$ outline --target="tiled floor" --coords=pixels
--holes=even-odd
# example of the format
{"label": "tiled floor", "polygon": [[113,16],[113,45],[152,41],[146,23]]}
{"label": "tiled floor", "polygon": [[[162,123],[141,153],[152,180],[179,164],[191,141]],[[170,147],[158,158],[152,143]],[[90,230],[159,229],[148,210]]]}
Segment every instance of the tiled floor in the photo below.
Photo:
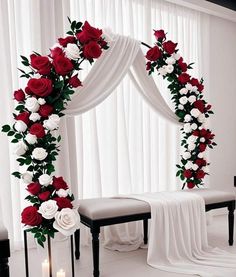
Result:
{"label": "tiled floor", "polygon": [[[125,253],[114,252],[101,248],[100,259],[101,277],[129,277],[133,276],[138,277],[180,277],[189,276],[191,275],[176,274],[160,271],[147,265],[146,260],[147,250],[143,249],[140,249],[136,251]],[[216,246],[227,250],[236,254],[236,245],[232,247],[228,246],[227,216],[216,216],[214,219],[212,224],[208,227],[208,232],[209,242],[212,246]],[[68,242],[57,242],[53,249],[53,256],[57,258],[53,262],[54,271],[56,271],[62,268],[66,271],[66,277],[71,277],[70,268],[70,251],[68,246]],[[81,247],[81,259],[75,262],[76,277],[92,277],[92,256],[90,247]],[[41,270],[41,264],[45,257],[45,251],[41,249],[32,249],[30,252],[30,277],[42,277]],[[11,277],[25,277],[24,264],[24,258],[22,250],[13,253],[10,261]],[[56,277],[56,273],[54,273],[52,277]]]}

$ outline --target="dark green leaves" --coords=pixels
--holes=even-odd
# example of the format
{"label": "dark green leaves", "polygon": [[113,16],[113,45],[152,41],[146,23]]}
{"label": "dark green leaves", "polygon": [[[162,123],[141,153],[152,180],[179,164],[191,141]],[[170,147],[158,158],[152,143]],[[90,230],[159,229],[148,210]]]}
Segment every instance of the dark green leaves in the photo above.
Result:
{"label": "dark green leaves", "polygon": [[11,128],[9,125],[3,125],[2,128],[2,132],[9,132]]}

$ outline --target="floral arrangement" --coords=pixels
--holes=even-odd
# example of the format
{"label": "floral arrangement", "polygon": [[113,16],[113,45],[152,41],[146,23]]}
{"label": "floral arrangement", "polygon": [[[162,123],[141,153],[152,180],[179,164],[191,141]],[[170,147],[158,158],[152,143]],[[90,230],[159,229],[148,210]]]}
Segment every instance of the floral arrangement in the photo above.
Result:
{"label": "floral arrangement", "polygon": [[21,56],[23,65],[28,69],[27,71],[19,69],[22,73],[21,77],[28,79],[26,88],[14,91],[14,98],[16,102],[13,125],[4,125],[1,130],[13,139],[11,141],[14,145],[14,152],[18,156],[17,160],[23,171],[23,173],[17,171],[12,173],[16,177],[23,181],[29,194],[26,198],[31,204],[22,211],[22,223],[28,227],[27,231],[32,232],[40,245],[43,246],[47,235],[53,238],[55,233],[59,231],[66,236],[70,235],[78,228],[79,216],[73,204],[74,196],[70,191],[68,185],[62,176],[58,177],[53,175],[55,169],[53,164],[57,157],[60,149],[58,144],[62,138],[54,132],[59,128],[59,123],[67,104],[74,92],[74,89],[83,85],[77,75],[82,63],[88,61],[92,64],[95,59],[99,58],[103,50],[108,49],[107,43],[103,36],[102,30],[92,27],[87,21],[84,23],[69,20],[71,27],[71,31],[67,32],[68,36],[58,39],[58,43],[51,48],[48,56],[42,56],[35,52],[28,58]]}
{"label": "floral arrangement", "polygon": [[190,74],[186,72],[192,68],[193,63],[189,64],[185,63],[177,48],[177,44],[169,40],[166,42],[166,33],[162,30],[156,30],[154,34],[156,41],[155,45],[148,50],[146,54],[147,61],[146,66],[147,71],[152,74],[156,68],[159,75],[160,75],[169,82],[168,88],[172,95],[172,99],[175,105],[175,112],[178,117],[180,122],[184,124],[182,129],[182,140],[181,144],[185,150],[181,158],[180,164],[176,165],[178,169],[176,175],[180,177],[183,182],[183,189],[186,185],[189,189],[203,185],[203,178],[209,174],[208,168],[209,164],[206,159],[205,152],[207,147],[212,148],[217,144],[213,141],[214,135],[207,127],[207,119],[213,112],[210,105],[204,99],[203,91],[204,87],[203,83],[203,79],[199,80],[190,76]]}

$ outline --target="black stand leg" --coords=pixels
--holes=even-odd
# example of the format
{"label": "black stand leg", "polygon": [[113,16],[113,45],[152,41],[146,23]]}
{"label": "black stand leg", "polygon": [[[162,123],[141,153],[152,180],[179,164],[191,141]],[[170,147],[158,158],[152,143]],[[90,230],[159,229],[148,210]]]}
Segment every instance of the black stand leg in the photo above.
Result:
{"label": "black stand leg", "polygon": [[0,258],[0,276],[3,277],[9,277],[9,271],[8,258]]}
{"label": "black stand leg", "polygon": [[93,276],[95,277],[99,277],[99,245],[99,237],[100,229],[99,227],[97,228],[92,228],[91,230],[92,236],[92,240],[93,256],[93,261],[94,269]]}
{"label": "black stand leg", "polygon": [[28,258],[28,252],[27,237],[27,232],[28,231],[24,230],[24,245],[25,261],[25,265],[26,277],[29,277],[29,273]]}
{"label": "black stand leg", "polygon": [[48,237],[48,250],[49,264],[49,277],[52,277],[52,262],[51,247],[51,242],[49,234]]}
{"label": "black stand leg", "polygon": [[144,244],[146,245],[148,242],[148,219],[144,219],[143,222],[144,237]]}
{"label": "black stand leg", "polygon": [[232,246],[234,241],[234,215],[235,205],[235,201],[232,201],[228,207],[228,219],[229,235],[229,245]]}
{"label": "black stand leg", "polygon": [[76,276],[75,275],[74,264],[74,250],[73,239],[73,235],[71,235],[71,259],[72,273],[72,277]]}
{"label": "black stand leg", "polygon": [[80,229],[79,229],[77,230],[76,230],[74,234],[75,246],[75,254],[76,260],[79,260],[80,256]]}

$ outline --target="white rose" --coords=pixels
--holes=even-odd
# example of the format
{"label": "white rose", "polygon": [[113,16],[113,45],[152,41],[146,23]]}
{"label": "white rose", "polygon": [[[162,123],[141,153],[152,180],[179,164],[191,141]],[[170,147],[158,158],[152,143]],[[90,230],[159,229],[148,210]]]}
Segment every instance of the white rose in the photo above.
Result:
{"label": "white rose", "polygon": [[60,197],[67,197],[68,195],[69,190],[67,189],[68,190],[60,189],[57,191],[56,190],[56,194]]}
{"label": "white rose", "polygon": [[32,156],[34,159],[42,161],[43,160],[47,157],[48,153],[47,152],[44,148],[40,147],[38,147],[34,149],[32,153]]}
{"label": "white rose", "polygon": [[181,88],[183,89],[180,89],[179,93],[182,95],[189,93],[187,92],[189,91],[185,88]]}
{"label": "white rose", "polygon": [[205,122],[206,118],[204,114],[200,114],[198,117],[198,122],[203,123]]}
{"label": "white rose", "polygon": [[187,141],[188,145],[190,143],[195,143],[197,139],[197,137],[192,135],[188,137]]}
{"label": "white rose", "polygon": [[179,110],[183,110],[184,108],[184,106],[180,104],[179,103],[178,108]]}
{"label": "white rose", "polygon": [[205,138],[201,137],[203,138],[200,138],[200,142],[205,142]]}
{"label": "white rose", "polygon": [[192,131],[190,123],[186,123],[185,125],[184,123],[184,132],[186,133],[190,133]]}
{"label": "white rose", "polygon": [[49,116],[49,119],[44,121],[44,124],[43,124],[45,128],[52,131],[53,130],[57,129],[59,127],[60,117],[58,115],[54,114],[53,114]]}
{"label": "white rose", "polygon": [[190,103],[194,103],[196,100],[196,96],[192,95],[188,98],[188,100]]}
{"label": "white rose", "polygon": [[190,161],[188,161],[185,165],[185,169],[191,169],[193,165],[194,164]]}
{"label": "white rose", "polygon": [[39,183],[44,186],[48,186],[52,181],[52,177],[50,175],[46,174],[42,174],[39,178]]}
{"label": "white rose", "polygon": [[188,115],[185,115],[184,120],[185,122],[189,122],[193,119],[192,118],[191,116],[187,114]]}
{"label": "white rose", "polygon": [[180,54],[179,53],[176,53],[172,54],[172,56],[175,60],[179,60],[180,58]]}
{"label": "white rose", "polygon": [[196,130],[197,129],[197,125],[198,124],[195,123],[191,124],[191,128],[192,130]]}
{"label": "white rose", "polygon": [[206,166],[201,169],[206,173],[209,173],[210,171],[209,166]]}
{"label": "white rose", "polygon": [[14,145],[14,153],[19,156],[24,155],[28,148],[26,144],[23,142],[21,141],[15,144]]}
{"label": "white rose", "polygon": [[34,97],[28,97],[25,102],[25,106],[29,111],[33,112],[37,112],[40,106],[36,98]]}
{"label": "white rose", "polygon": [[15,129],[19,132],[25,132],[27,128],[27,125],[21,120],[17,120],[14,126]]}
{"label": "white rose", "polygon": [[166,59],[166,63],[170,65],[173,65],[176,61],[173,57],[169,57]]}
{"label": "white rose", "polygon": [[185,86],[186,89],[190,91],[192,91],[193,86],[191,84],[187,83]]}
{"label": "white rose", "polygon": [[189,151],[193,151],[195,148],[195,144],[193,143],[189,143],[188,145],[188,149]]}
{"label": "white rose", "polygon": [[39,105],[43,105],[47,103],[46,102],[45,99],[41,98],[40,98],[37,100]]}
{"label": "white rose", "polygon": [[187,103],[188,99],[186,96],[182,96],[179,100],[179,102],[183,105],[185,105]]}
{"label": "white rose", "polygon": [[158,69],[158,73],[163,76],[165,76],[167,73],[165,69],[165,66],[162,67]]}
{"label": "white rose", "polygon": [[193,108],[190,113],[191,113],[192,116],[196,118],[200,116],[201,113],[198,109],[194,108]]}
{"label": "white rose", "polygon": [[203,158],[203,153],[199,153],[198,156],[198,158],[201,158],[199,159]]}
{"label": "white rose", "polygon": [[49,200],[44,202],[40,205],[38,212],[43,215],[41,216],[44,217],[46,219],[50,219],[54,218],[55,215],[58,210],[57,202],[54,200]]}
{"label": "white rose", "polygon": [[28,172],[24,172],[26,173],[23,173],[21,177],[24,183],[27,184],[31,183],[33,178],[33,177],[32,173]]}
{"label": "white rose", "polygon": [[80,217],[77,211],[69,208],[65,208],[60,211],[56,213],[55,218],[53,225],[54,228],[66,236],[69,236],[73,234],[79,227]]}
{"label": "white rose", "polygon": [[183,158],[186,160],[188,160],[191,156],[190,152],[184,152],[183,154]]}
{"label": "white rose", "polygon": [[199,89],[195,86],[193,86],[192,89],[192,91],[197,92],[198,90]]}
{"label": "white rose", "polygon": [[76,44],[68,43],[66,49],[65,47],[65,52],[66,56],[70,59],[75,60],[79,58],[80,58],[80,51],[77,45]]}
{"label": "white rose", "polygon": [[30,117],[28,118],[32,121],[35,122],[39,120],[40,119],[40,115],[37,113],[31,113]]}
{"label": "white rose", "polygon": [[198,165],[197,164],[193,164],[192,168],[195,172],[198,168]]}
{"label": "white rose", "polygon": [[166,66],[165,65],[165,69],[167,73],[172,73],[174,69],[174,66],[170,64]]}
{"label": "white rose", "polygon": [[30,144],[35,144],[37,141],[37,136],[33,135],[29,133],[29,134],[26,135],[25,140]]}

